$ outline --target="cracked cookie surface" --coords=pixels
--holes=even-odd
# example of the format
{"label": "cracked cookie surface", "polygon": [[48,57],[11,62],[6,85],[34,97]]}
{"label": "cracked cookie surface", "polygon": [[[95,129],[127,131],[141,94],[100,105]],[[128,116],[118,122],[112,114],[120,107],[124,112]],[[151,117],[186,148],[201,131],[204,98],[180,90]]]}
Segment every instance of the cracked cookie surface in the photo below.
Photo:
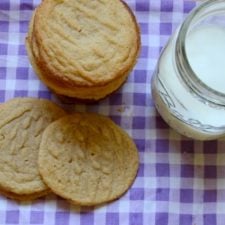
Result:
{"label": "cracked cookie surface", "polygon": [[1,104],[0,117],[0,192],[13,199],[26,200],[30,200],[42,196],[49,192],[48,187],[43,182],[38,170],[37,162],[39,147],[44,129],[51,123],[51,122],[67,114],[62,109],[50,101],[42,99],[28,98],[15,98],[5,103]]}
{"label": "cracked cookie surface", "polygon": [[119,88],[125,81],[129,73],[133,68],[136,63],[140,48],[140,31],[135,17],[133,13],[126,3],[120,0],[98,0],[94,1],[88,0],[65,0],[61,1],[53,0],[44,0],[36,9],[30,23],[27,41],[27,51],[32,64],[39,78],[52,90],[57,94],[84,99],[93,99],[97,100],[102,98]]}
{"label": "cracked cookie surface", "polygon": [[127,133],[118,126],[110,119],[102,115],[91,113],[76,113],[64,117],[52,123],[44,132],[40,147],[38,165],[39,163],[39,169],[43,179],[53,192],[64,198],[76,204],[83,205],[94,205],[107,202],[117,198],[127,191],[133,182],[136,176],[138,168],[138,152],[134,143]]}

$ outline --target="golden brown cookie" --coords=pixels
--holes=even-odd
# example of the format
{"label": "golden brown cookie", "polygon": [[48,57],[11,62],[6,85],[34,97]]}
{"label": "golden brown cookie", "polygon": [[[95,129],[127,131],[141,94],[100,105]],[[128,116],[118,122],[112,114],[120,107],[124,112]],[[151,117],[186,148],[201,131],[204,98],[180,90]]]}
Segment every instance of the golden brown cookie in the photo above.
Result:
{"label": "golden brown cookie", "polygon": [[20,200],[30,200],[45,195],[49,190],[47,186],[43,182],[39,174],[37,163],[38,153],[43,131],[50,123],[59,118],[67,114],[58,106],[48,100],[31,98],[15,98],[5,103],[1,104],[0,117],[0,192],[4,194],[8,197]]}
{"label": "golden brown cookie", "polygon": [[51,190],[60,196],[76,204],[83,205],[94,205],[107,202],[115,199],[119,197],[129,189],[136,176],[138,168],[138,152],[134,143],[128,134],[107,117],[96,114],[88,113],[76,113],[64,117],[52,123],[44,132],[40,147],[38,164],[40,172],[44,180]]}
{"label": "golden brown cookie", "polygon": [[127,5],[120,0],[44,0],[35,11],[30,26],[27,41],[27,48],[28,54],[35,71],[41,80],[51,89],[58,94],[76,98],[97,100],[102,98],[119,88],[126,79],[136,62],[140,47],[140,32],[134,15]]}

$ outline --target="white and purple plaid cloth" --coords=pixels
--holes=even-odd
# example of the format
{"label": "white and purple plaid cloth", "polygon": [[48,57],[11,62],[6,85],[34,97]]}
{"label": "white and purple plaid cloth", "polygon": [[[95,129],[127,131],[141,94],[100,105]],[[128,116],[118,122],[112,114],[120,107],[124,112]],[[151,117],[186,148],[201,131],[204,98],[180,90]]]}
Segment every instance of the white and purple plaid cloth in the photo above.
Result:
{"label": "white and purple plaid cloth", "polygon": [[[127,193],[118,200],[105,205],[92,208],[74,206],[53,194],[32,202],[20,203],[0,196],[0,224],[22,224],[69,225],[225,225],[225,140],[203,142],[190,140],[174,132],[161,118],[156,112],[152,100],[150,88],[150,81],[158,59],[160,51],[165,44],[171,34],[189,11],[197,4],[190,0],[126,0],[134,12],[140,25],[142,41],[142,49],[139,60],[126,83],[115,93],[106,99],[96,104],[88,105],[77,104],[73,106],[64,106],[80,111],[94,111],[109,116],[132,136],[138,148],[140,157],[140,166],[137,178]],[[15,97],[24,96],[48,98],[57,101],[48,89],[39,81],[30,64],[25,50],[24,41],[33,9],[39,4],[41,0],[0,0],[0,103]]]}

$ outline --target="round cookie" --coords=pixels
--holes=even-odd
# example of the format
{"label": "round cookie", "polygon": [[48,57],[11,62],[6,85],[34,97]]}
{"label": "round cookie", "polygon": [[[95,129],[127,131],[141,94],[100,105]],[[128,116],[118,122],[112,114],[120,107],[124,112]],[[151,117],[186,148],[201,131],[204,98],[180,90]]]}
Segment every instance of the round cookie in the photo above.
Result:
{"label": "round cookie", "polygon": [[38,170],[37,160],[38,156],[39,147],[44,129],[53,121],[67,114],[59,107],[50,101],[42,99],[28,98],[16,98],[2,104],[1,103],[0,118],[0,193],[2,193],[8,197],[20,200],[31,200],[47,194],[49,192],[49,188],[44,184]]}
{"label": "round cookie", "polygon": [[43,179],[53,192],[62,197],[78,205],[95,205],[107,202],[115,199],[119,197],[129,189],[135,178],[137,173],[139,160],[138,156],[138,152],[134,143],[125,131],[124,131],[111,120],[104,116],[92,113],[76,113],[64,117],[52,123],[44,132],[40,147],[38,165],[39,163],[39,169]]}
{"label": "round cookie", "polygon": [[140,31],[135,17],[129,7],[122,0],[80,0],[76,1],[72,0],[45,0],[37,7],[31,20],[26,44],[29,57],[36,73],[43,82],[52,90],[57,94],[80,99],[94,100],[98,100],[105,97],[120,87],[125,81],[129,73],[133,68],[136,63],[140,48]]}

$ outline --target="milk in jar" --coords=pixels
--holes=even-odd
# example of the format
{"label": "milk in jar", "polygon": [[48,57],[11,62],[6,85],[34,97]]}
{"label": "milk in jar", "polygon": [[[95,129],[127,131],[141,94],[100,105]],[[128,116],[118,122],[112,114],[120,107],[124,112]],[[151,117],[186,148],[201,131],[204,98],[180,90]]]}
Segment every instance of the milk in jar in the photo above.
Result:
{"label": "milk in jar", "polygon": [[180,133],[191,138],[203,140],[214,139],[219,137],[225,135],[225,41],[225,2],[218,0],[216,1],[208,1],[199,6],[191,12],[184,22],[176,32],[170,39],[162,52],[154,75],[152,79],[152,96],[158,111],[168,124]]}

